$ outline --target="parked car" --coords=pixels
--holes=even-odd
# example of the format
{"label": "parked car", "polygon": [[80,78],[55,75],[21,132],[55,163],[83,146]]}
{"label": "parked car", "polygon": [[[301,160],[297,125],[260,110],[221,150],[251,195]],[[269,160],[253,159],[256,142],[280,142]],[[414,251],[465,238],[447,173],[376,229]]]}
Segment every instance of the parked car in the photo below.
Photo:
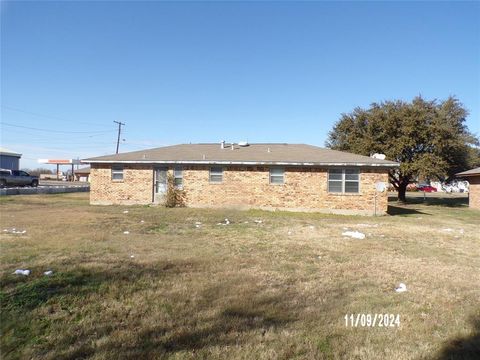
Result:
{"label": "parked car", "polygon": [[429,185],[425,185],[417,187],[418,192],[419,191],[428,192],[437,192],[437,188],[434,187]]}
{"label": "parked car", "polygon": [[39,182],[38,176],[32,176],[26,172],[21,170],[16,170],[0,169],[0,188],[4,188],[10,186],[28,186],[37,187]]}

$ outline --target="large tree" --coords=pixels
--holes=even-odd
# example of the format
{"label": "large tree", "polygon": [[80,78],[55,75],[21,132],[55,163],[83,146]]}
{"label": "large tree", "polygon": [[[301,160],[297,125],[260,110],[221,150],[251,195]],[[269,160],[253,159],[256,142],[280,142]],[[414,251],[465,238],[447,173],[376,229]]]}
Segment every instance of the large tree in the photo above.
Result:
{"label": "large tree", "polygon": [[398,192],[399,201],[406,201],[405,194],[408,184],[420,177],[427,179],[437,179],[443,181],[458,172],[479,165],[478,149],[474,147],[479,145],[479,140],[469,131],[465,121],[468,112],[455,96],[442,101],[433,100],[428,101],[419,96],[408,102],[397,100],[371,104],[370,109],[355,108],[351,113],[343,114],[329,134],[326,146],[333,149],[347,151],[369,156],[374,153],[381,153],[386,155],[388,159],[400,162],[400,169],[390,172],[390,181]]}

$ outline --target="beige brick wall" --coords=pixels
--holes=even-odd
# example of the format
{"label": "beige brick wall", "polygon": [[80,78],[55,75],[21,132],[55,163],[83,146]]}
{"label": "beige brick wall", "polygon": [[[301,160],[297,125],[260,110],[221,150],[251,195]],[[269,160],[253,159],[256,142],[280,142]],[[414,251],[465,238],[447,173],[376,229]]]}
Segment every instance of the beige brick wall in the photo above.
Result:
{"label": "beige brick wall", "polygon": [[[313,211],[322,211],[342,213],[373,214],[375,205],[375,183],[379,181],[388,182],[387,171],[375,169],[361,170],[360,179],[360,193],[345,195],[328,193],[327,170],[318,168],[285,168],[285,183],[281,185],[269,184],[269,171],[267,167],[249,167],[233,166],[225,169],[222,184],[214,184],[209,182],[209,166],[184,166],[183,179],[186,206],[197,207],[221,207],[254,208]],[[153,166],[125,166],[123,182],[115,182],[111,180],[111,171],[108,165],[92,165],[91,178],[91,204],[147,204],[152,202],[153,184]],[[377,214],[385,214],[387,209],[387,192],[377,194]]]}
{"label": "beige brick wall", "polygon": [[480,175],[478,176],[471,176],[466,179],[469,181],[469,207],[475,209],[480,209]]}
{"label": "beige brick wall", "polygon": [[[186,196],[186,204],[193,207],[218,206],[223,206],[243,208],[286,209],[305,211],[313,210],[318,211],[333,211],[339,213],[356,213],[373,214],[375,203],[375,183],[379,181],[388,182],[388,173],[384,170],[362,170],[360,177],[360,193],[345,195],[328,193],[327,174],[327,169],[293,168],[285,168],[284,185],[269,184],[269,171],[267,167],[231,167],[224,170],[223,184],[213,184],[209,182],[209,167],[184,167],[184,188]],[[377,214],[384,214],[387,209],[387,193],[377,194]]]}
{"label": "beige brick wall", "polygon": [[152,202],[153,194],[153,173],[151,165],[124,165],[124,177],[123,181],[115,181],[111,179],[111,169],[110,165],[91,164],[90,183],[90,203],[97,205],[124,204],[126,205],[133,204],[147,204]]}

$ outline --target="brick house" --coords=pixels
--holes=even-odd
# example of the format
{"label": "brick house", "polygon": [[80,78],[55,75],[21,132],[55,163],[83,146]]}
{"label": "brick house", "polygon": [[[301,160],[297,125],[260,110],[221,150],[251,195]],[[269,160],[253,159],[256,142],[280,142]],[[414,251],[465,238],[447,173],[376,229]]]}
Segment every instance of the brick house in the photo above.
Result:
{"label": "brick house", "polygon": [[374,158],[302,144],[222,144],[185,144],[86,159],[81,162],[90,163],[90,203],[103,205],[114,204],[142,204],[161,203],[164,198],[168,173],[173,175],[177,187],[183,190],[186,207],[221,207],[252,208],[363,214],[385,214],[387,210],[387,194],[378,190],[388,183],[388,170],[399,166],[396,162]]}
{"label": "brick house", "polygon": [[475,209],[480,209],[480,167],[473,169],[456,174],[457,177],[464,178],[469,182],[469,207]]}

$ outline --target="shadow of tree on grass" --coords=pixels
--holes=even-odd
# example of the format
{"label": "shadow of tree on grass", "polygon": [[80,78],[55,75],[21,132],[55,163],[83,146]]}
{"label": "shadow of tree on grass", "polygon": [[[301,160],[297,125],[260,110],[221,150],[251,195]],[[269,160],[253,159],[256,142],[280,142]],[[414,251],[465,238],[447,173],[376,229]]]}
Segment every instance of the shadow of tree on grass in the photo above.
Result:
{"label": "shadow of tree on grass", "polygon": [[473,334],[468,337],[461,337],[449,340],[444,346],[440,353],[433,359],[440,360],[476,360],[480,359],[480,318],[472,321],[473,330]]}

